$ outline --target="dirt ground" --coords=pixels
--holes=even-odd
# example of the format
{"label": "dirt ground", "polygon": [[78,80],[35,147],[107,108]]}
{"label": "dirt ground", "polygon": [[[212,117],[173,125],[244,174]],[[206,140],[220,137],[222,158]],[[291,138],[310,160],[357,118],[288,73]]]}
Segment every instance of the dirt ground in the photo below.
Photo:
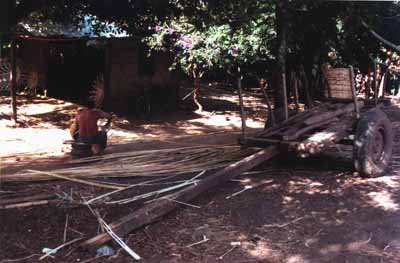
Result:
{"label": "dirt ground", "polygon": [[[156,222],[130,234],[123,240],[142,258],[142,262],[314,262],[389,263],[400,262],[400,120],[400,111],[396,105],[386,109],[393,122],[396,133],[394,154],[390,171],[383,177],[372,179],[363,179],[353,174],[351,160],[345,158],[339,159],[325,156],[308,159],[297,159],[281,156],[226,184],[211,190],[191,202],[192,207],[185,205]],[[60,207],[49,205],[26,208],[0,210],[0,262],[38,262],[43,248],[54,248],[63,243],[66,219],[68,215],[67,240],[95,235],[99,231],[97,220],[86,207]],[[108,153],[137,149],[155,149],[204,144],[224,144],[235,143],[240,131],[237,112],[216,111],[202,116],[169,116],[171,120],[156,119],[141,123],[123,119],[119,119],[111,136],[111,145]],[[53,166],[61,166],[67,158],[61,150],[60,143],[56,148],[33,146],[17,140],[19,136],[12,132],[3,140],[9,143],[12,147],[2,152],[2,173],[11,172],[28,167],[45,168],[50,160]],[[110,244],[116,253],[112,256],[96,256],[96,252],[84,251],[73,245],[64,248],[41,262],[133,262],[132,258],[115,244]],[[85,187],[69,182],[56,181],[36,184],[1,184],[0,195],[8,191],[27,192],[37,189],[49,193],[56,190],[95,191],[93,187]],[[99,213],[108,223],[138,208],[126,205],[119,207],[99,207]],[[256,116],[250,124],[254,130],[262,128],[262,120]],[[55,136],[51,146],[67,137],[63,129],[64,134]],[[27,148],[18,152],[19,146],[12,150],[14,140]],[[60,120],[56,120],[53,128],[59,131],[67,126],[59,126]],[[41,115],[36,124],[31,122],[29,126],[44,125]],[[8,130],[7,123],[3,123],[2,132]],[[6,115],[6,110],[0,114]]]}

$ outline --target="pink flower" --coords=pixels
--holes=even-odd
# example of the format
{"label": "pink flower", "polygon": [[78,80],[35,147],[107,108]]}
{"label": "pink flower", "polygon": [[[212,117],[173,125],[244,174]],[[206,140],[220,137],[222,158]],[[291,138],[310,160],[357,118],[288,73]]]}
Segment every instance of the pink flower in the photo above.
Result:
{"label": "pink flower", "polygon": [[182,48],[189,49],[193,47],[192,43],[191,43],[189,38],[186,36],[182,36],[180,39],[180,44],[184,47]]}
{"label": "pink flower", "polygon": [[186,36],[182,36],[180,39],[181,41],[186,42],[190,42],[190,39]]}
{"label": "pink flower", "polygon": [[174,29],[170,28],[168,28],[167,31],[169,35],[171,35],[175,32]]}
{"label": "pink flower", "polygon": [[183,47],[183,48],[188,49],[192,48],[193,46],[191,43],[187,42],[181,41],[181,43]]}
{"label": "pink flower", "polygon": [[234,55],[238,54],[239,50],[239,48],[237,47],[232,47],[231,50],[232,55]]}
{"label": "pink flower", "polygon": [[161,31],[162,29],[162,27],[160,25],[156,25],[155,28],[156,31]]}

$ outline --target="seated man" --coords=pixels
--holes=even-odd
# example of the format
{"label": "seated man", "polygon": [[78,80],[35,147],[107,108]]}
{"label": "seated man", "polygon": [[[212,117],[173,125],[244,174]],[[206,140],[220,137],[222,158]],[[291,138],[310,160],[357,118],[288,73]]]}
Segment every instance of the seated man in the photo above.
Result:
{"label": "seated man", "polygon": [[90,102],[88,104],[88,108],[82,110],[78,112],[73,123],[70,128],[70,133],[76,142],[86,143],[91,145],[91,150],[94,155],[100,154],[106,147],[107,143],[107,133],[103,130],[99,131],[97,121],[102,118],[106,118],[107,122],[106,127],[110,125],[111,121],[111,114],[102,111],[94,108],[94,103]]}

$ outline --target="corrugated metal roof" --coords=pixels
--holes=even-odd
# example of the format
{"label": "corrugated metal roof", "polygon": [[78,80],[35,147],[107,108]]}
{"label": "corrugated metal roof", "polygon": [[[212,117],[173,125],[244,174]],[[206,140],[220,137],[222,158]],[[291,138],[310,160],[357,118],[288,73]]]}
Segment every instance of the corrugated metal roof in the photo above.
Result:
{"label": "corrugated metal roof", "polygon": [[[20,35],[26,35],[35,37],[48,38],[88,38],[86,37],[94,38],[98,37],[105,38],[118,38],[131,36],[128,33],[117,26],[113,23],[99,21],[96,17],[92,16],[85,16],[82,21],[79,25],[66,25],[49,21],[50,22],[39,24],[32,24],[28,22],[20,22],[18,30],[17,30]],[[97,32],[94,27],[96,23],[101,23],[103,29],[101,32]]]}

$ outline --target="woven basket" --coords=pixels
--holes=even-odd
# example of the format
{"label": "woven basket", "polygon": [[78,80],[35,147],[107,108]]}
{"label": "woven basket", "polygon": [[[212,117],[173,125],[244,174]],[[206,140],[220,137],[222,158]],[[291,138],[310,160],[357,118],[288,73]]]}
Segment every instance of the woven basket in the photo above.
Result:
{"label": "woven basket", "polygon": [[328,68],[324,70],[324,74],[328,84],[327,90],[325,95],[329,98],[340,99],[352,99],[352,76],[350,68]]}

